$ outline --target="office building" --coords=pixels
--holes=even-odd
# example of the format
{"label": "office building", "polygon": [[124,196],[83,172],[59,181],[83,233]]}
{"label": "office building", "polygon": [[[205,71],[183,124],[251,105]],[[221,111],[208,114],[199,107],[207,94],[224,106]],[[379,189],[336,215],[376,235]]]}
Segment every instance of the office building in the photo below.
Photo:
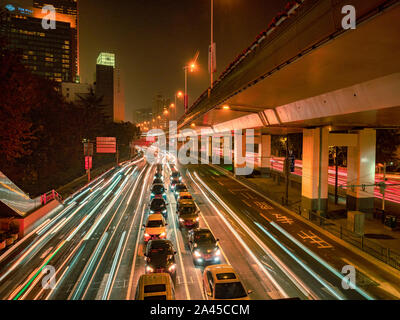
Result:
{"label": "office building", "polygon": [[125,121],[125,102],[123,82],[120,69],[116,67],[116,63],[115,54],[102,52],[99,55],[97,59],[96,70],[96,95],[103,98],[102,104],[104,105],[104,114],[110,121],[119,122]]}
{"label": "office building", "polygon": [[84,98],[90,94],[91,86],[90,84],[79,83],[71,82],[63,82],[61,85],[61,90],[62,94],[65,98],[66,101],[72,103],[76,103],[81,101],[81,98]]}
{"label": "office building", "polygon": [[74,81],[74,56],[72,48],[72,44],[74,40],[73,30],[76,26],[75,22],[70,16],[61,14],[56,14],[56,29],[44,29],[42,26],[42,18],[45,16],[39,8],[27,7],[15,2],[7,2],[1,1],[0,3],[5,10],[5,14],[1,16],[0,33],[6,40],[6,45],[11,49],[17,52],[21,55],[22,61],[33,73],[51,80],[58,82],[70,82]]}
{"label": "office building", "polygon": [[33,7],[40,9],[47,5],[51,5],[55,8],[57,15],[61,14],[61,15],[70,17],[73,22],[71,26],[72,32],[71,50],[72,68],[72,78],[74,82],[79,82],[79,76],[80,72],[79,67],[79,17],[78,0],[33,0]]}

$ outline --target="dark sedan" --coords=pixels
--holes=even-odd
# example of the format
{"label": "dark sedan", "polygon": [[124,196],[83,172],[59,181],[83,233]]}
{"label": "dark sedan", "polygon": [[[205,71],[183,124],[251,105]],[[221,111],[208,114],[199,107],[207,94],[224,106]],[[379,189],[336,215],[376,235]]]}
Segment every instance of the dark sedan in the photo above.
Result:
{"label": "dark sedan", "polygon": [[145,255],[146,259],[146,266],[145,270],[146,274],[155,273],[169,273],[174,282],[176,278],[176,274],[175,251],[172,242],[168,240],[152,240],[148,242]]}
{"label": "dark sedan", "polygon": [[150,214],[156,213],[160,213],[165,217],[163,218],[167,219],[167,204],[163,198],[156,198],[152,200],[150,204]]}
{"label": "dark sedan", "polygon": [[189,246],[193,256],[194,264],[209,264],[207,263],[215,264],[220,263],[220,258],[221,254],[220,250],[218,246],[218,239],[215,239],[213,235],[210,230],[206,229],[195,229],[189,231]]}

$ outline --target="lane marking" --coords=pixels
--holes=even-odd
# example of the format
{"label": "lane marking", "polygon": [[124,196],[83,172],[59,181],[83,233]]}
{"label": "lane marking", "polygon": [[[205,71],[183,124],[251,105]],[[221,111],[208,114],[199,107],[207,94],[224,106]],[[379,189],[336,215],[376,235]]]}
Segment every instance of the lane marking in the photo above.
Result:
{"label": "lane marking", "polygon": [[[261,263],[236,231],[227,220],[224,216],[212,202],[202,189],[193,178],[189,172],[189,175],[193,181],[197,186],[204,196],[208,201],[224,222],[226,225],[232,232],[243,247],[249,254],[257,264],[267,277],[273,283],[280,294],[285,298],[289,297],[283,289]],[[243,227],[254,240],[257,238],[253,232],[252,233],[239,218],[237,218],[236,214],[225,205],[219,198],[198,176],[195,171],[196,177],[203,185],[220,203],[231,215],[233,217],[239,222],[240,221],[239,225]],[[304,288],[302,291],[304,294]],[[271,253],[268,254],[271,256]],[[307,296],[307,294],[304,295]]]}
{"label": "lane marking", "polygon": [[[324,260],[318,256],[316,254],[306,247],[300,242],[274,222],[271,222],[271,225],[275,227],[277,229],[293,242],[304,251],[307,253],[317,261],[321,263],[323,266],[329,270],[340,279],[343,280],[344,276],[344,275],[339,272],[330,265]],[[355,290],[361,295],[365,297],[366,299],[370,300],[374,300],[373,298],[361,289],[356,286]]]}
{"label": "lane marking", "polygon": [[120,254],[122,246],[126,233],[126,231],[124,231],[118,245],[116,253],[114,259],[107,282],[105,290],[102,297],[102,300],[108,300],[109,296],[110,289],[111,283],[112,282],[118,261],[120,258],[121,257]]}
{"label": "lane marking", "polygon": [[[126,298],[126,300],[131,300],[134,273],[138,249],[138,246],[140,242],[141,231],[141,227],[143,223],[143,222],[145,207],[146,206],[142,205],[142,210],[140,223],[139,224],[139,228],[134,252],[133,257],[133,261],[129,278],[128,288]],[[145,183],[143,183],[141,194],[140,198],[138,202],[139,204],[142,203],[143,196],[144,194],[144,190],[147,184],[150,173],[151,172],[154,165],[152,165],[148,170],[146,177]],[[140,206],[138,206],[136,210],[135,215],[135,217],[140,208]]]}
{"label": "lane marking", "polygon": [[309,243],[312,244],[317,244],[317,248],[320,249],[325,249],[332,248],[334,247],[327,242],[316,235],[311,231],[309,231],[308,235],[306,232],[302,231],[301,230],[299,234],[298,232],[298,236],[302,239],[306,241],[306,240],[310,240]]}

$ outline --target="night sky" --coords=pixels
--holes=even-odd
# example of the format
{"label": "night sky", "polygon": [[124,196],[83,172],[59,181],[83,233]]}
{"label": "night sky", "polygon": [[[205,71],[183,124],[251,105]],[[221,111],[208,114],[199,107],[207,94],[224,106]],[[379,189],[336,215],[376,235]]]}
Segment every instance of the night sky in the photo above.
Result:
{"label": "night sky", "polygon": [[[158,93],[171,98],[178,89],[184,90],[184,77],[183,66],[191,60],[198,49],[200,51],[199,62],[199,70],[189,78],[189,88],[190,104],[209,86],[208,63],[207,53],[210,40],[210,0],[80,0],[80,51],[81,81],[93,83],[95,75],[95,66],[98,53],[102,51],[114,52],[119,66],[123,72],[126,101],[126,119],[131,121],[133,109],[146,108],[151,109],[154,96]],[[234,58],[255,39],[258,34],[267,27],[270,21],[286,4],[288,0],[214,0],[215,20],[215,41],[217,45],[217,75],[219,75]]]}

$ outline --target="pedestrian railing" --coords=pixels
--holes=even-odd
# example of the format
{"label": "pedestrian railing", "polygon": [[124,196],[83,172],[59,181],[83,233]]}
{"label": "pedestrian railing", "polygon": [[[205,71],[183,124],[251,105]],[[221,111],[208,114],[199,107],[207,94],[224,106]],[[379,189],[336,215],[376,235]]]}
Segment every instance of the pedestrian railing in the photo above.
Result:
{"label": "pedestrian railing", "polygon": [[52,190],[46,193],[41,196],[41,204],[44,205],[48,203],[48,202],[53,200],[57,200],[61,201],[62,199],[61,195],[54,190]]}
{"label": "pedestrian railing", "polygon": [[371,255],[381,261],[399,270],[400,270],[400,254],[392,249],[382,246],[378,243],[374,241],[367,238],[363,235],[358,234],[351,231],[339,224],[335,223],[331,220],[321,216],[317,212],[309,211],[309,220],[315,224],[328,231],[341,239],[357,247],[363,251]]}
{"label": "pedestrian railing", "polygon": [[[400,253],[387,247],[382,246],[378,243],[363,236],[349,230],[341,224],[337,224],[331,219],[322,216],[315,212],[310,211],[308,215],[308,220],[339,238],[369,254],[379,260],[391,266],[396,269],[400,270]],[[300,201],[290,201],[286,203],[284,198],[278,193],[274,192],[273,187],[267,190],[263,188],[262,193],[273,200],[279,202],[285,207],[301,216],[303,210]],[[260,186],[243,177],[239,177],[236,178],[255,190],[260,190]]]}

